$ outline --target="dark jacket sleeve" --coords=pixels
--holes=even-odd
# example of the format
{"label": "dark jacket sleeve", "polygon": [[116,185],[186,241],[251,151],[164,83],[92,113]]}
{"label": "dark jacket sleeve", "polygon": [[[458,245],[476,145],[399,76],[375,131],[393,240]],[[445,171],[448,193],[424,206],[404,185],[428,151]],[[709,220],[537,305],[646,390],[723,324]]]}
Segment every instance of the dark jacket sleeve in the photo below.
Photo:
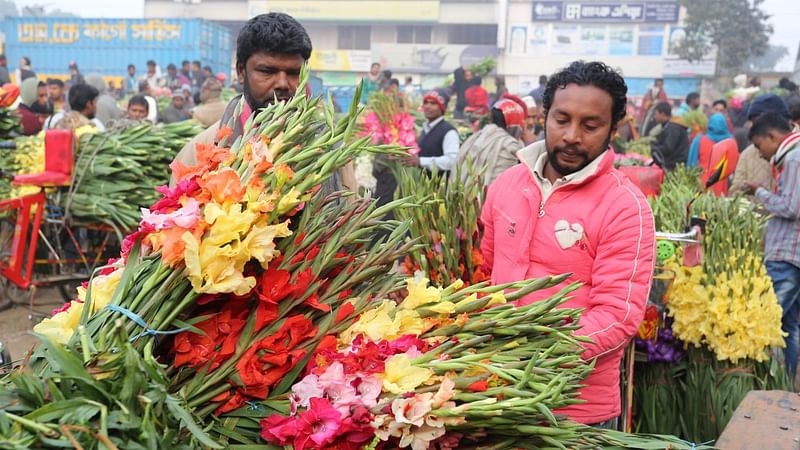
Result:
{"label": "dark jacket sleeve", "polygon": [[651,148],[653,154],[658,153],[662,158],[665,170],[673,170],[677,164],[686,162],[689,146],[687,130],[681,126],[669,123],[657,137]]}

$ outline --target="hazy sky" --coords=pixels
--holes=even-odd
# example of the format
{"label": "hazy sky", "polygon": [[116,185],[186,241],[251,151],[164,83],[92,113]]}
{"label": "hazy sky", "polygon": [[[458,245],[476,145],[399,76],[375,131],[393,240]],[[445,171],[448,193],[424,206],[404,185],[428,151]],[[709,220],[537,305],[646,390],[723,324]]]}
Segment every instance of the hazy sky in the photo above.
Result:
{"label": "hazy sky", "polygon": [[[779,65],[779,69],[786,71],[792,71],[800,39],[800,29],[797,25],[800,21],[800,0],[766,0],[764,6],[768,13],[772,16],[771,21],[775,29],[771,43],[785,46],[789,49],[791,56],[786,57]],[[17,6],[36,5],[43,5],[48,8],[56,8],[72,12],[84,17],[141,17],[143,13],[143,0],[128,0],[117,2],[106,0],[16,0]]]}

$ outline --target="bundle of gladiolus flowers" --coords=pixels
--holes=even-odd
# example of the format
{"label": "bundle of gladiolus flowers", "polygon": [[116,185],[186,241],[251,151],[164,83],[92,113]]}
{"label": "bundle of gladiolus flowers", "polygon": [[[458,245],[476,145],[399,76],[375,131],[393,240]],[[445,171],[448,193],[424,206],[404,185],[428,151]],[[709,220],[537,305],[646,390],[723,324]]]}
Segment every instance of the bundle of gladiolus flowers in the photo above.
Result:
{"label": "bundle of gladiolus flowers", "polygon": [[[331,105],[302,95],[270,106],[248,119],[243,136],[232,139],[230,128],[221,128],[218,146],[198,146],[195,167],[172,166],[179,183],[143,214],[139,230],[127,238],[122,258],[97,272],[74,301],[35,328],[42,342],[22,365],[0,380],[0,448],[166,449],[329,448],[511,448],[539,446],[562,448],[652,448],[655,443],[690,449],[672,438],[624,435],[574,424],[558,414],[558,408],[577,402],[577,389],[592,365],[581,360],[581,338],[573,336],[581,311],[557,308],[576,286],[566,285],[551,298],[519,309],[510,302],[534,291],[563,284],[563,275],[493,287],[484,282],[467,287],[460,280],[445,288],[431,287],[423,276],[404,280],[392,271],[393,264],[416,244],[405,241],[409,222],[379,220],[388,212],[415,206],[404,198],[381,207],[336,192],[335,171],[362,152],[399,153],[404,149],[376,146],[352,136],[358,109],[336,122]],[[298,92],[305,92],[306,68]]]}
{"label": "bundle of gladiolus flowers", "polygon": [[[398,191],[401,196],[412,198],[420,207],[403,209],[397,213],[399,218],[409,220],[411,236],[421,244],[410,251],[404,259],[402,267],[405,273],[411,275],[418,271],[423,271],[435,286],[446,286],[459,279],[469,285],[486,281],[489,277],[480,250],[481,231],[479,227],[480,209],[484,192],[482,177],[483,168],[474,168],[469,163],[465,168],[459,167],[450,178],[443,172],[430,173],[418,168],[403,168],[399,170]],[[466,171],[466,176],[462,177],[461,171]],[[463,181],[453,183],[450,179]]]}
{"label": "bundle of gladiolus flowers", "polygon": [[[367,110],[363,116],[359,136],[369,137],[373,144],[388,144],[406,147],[411,154],[419,152],[416,141],[415,116],[404,110],[399,106],[400,99],[398,95],[376,92],[371,95],[368,102]],[[357,157],[355,161],[356,169],[356,181],[360,187],[370,190],[376,189],[377,181],[373,175],[376,165],[379,171],[389,165],[390,161],[386,158],[377,158],[372,154],[364,154]]]}

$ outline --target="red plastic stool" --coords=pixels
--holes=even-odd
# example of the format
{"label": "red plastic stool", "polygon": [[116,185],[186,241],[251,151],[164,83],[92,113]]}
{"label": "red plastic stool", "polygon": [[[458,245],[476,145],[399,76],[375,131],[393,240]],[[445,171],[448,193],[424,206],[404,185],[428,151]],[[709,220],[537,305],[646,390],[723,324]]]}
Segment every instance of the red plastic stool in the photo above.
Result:
{"label": "red plastic stool", "polygon": [[46,131],[45,138],[45,171],[41,173],[18,175],[14,177],[12,184],[17,185],[30,185],[46,187],[52,187],[69,185],[72,177],[73,162],[73,133],[69,130],[63,130],[55,129]]}

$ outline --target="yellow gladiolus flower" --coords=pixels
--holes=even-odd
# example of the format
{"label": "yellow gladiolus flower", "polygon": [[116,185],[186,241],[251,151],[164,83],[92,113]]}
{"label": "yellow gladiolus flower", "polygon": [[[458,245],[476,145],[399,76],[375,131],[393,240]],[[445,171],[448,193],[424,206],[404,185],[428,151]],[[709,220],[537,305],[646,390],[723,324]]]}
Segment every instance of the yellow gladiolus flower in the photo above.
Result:
{"label": "yellow gladiolus flower", "polygon": [[390,314],[396,307],[395,301],[384,300],[379,307],[364,312],[359,319],[340,335],[339,341],[345,345],[349,345],[357,335],[363,334],[373,341],[378,341],[397,334],[397,323],[392,318]]}
{"label": "yellow gladiolus flower", "polygon": [[418,335],[423,332],[424,326],[422,319],[416,311],[410,310],[397,310],[392,325],[395,335],[385,337],[390,340],[398,338],[398,337],[411,334]]}
{"label": "yellow gladiolus flower", "polygon": [[442,289],[428,286],[428,279],[423,277],[419,278],[407,278],[407,284],[408,294],[400,306],[404,309],[415,309],[426,304],[440,302]]}
{"label": "yellow gladiolus flower", "polygon": [[245,277],[242,272],[249,261],[256,258],[264,268],[280,253],[276,250],[275,239],[291,236],[291,232],[288,227],[288,221],[277,225],[269,225],[252,210],[242,208],[242,204],[234,203],[221,205],[213,202],[206,205],[204,211],[204,221],[209,224],[209,229],[199,242],[196,237],[189,232],[183,234],[182,239],[185,243],[184,258],[189,278],[195,291],[202,293],[233,293],[237,295],[243,295],[252,290],[256,282],[255,277]]}
{"label": "yellow gladiolus flower", "polygon": [[[124,269],[120,267],[113,272],[107,275],[98,275],[92,279],[92,308],[91,312],[94,313],[108,305],[119,283]],[[81,286],[77,290],[80,301],[85,303],[86,299],[87,289]]]}
{"label": "yellow gladiolus flower", "polygon": [[487,304],[487,307],[495,305],[506,304],[507,300],[502,292],[498,292],[490,295],[490,300]]}
{"label": "yellow gladiolus flower", "polygon": [[242,243],[242,244],[251,258],[258,260],[263,268],[267,268],[270,261],[280,254],[276,249],[275,239],[287,237],[293,234],[289,228],[289,222],[288,220],[278,225],[254,225]]}
{"label": "yellow gladiolus flower", "polygon": [[61,344],[66,344],[69,340],[78,326],[80,321],[84,305],[82,302],[73,300],[68,310],[55,314],[52,318],[47,318],[38,324],[34,326],[33,331],[48,337],[55,342]]}
{"label": "yellow gladiolus flower", "polygon": [[181,236],[185,244],[184,257],[189,279],[195,291],[201,293],[234,293],[238,295],[244,295],[255,287],[256,281],[254,277],[244,277],[241,271],[234,266],[241,265],[233,258],[238,253],[229,245],[219,247],[212,245],[208,240],[204,239],[200,242],[188,231]]}
{"label": "yellow gladiolus flower", "polygon": [[456,304],[448,301],[443,302],[439,302],[427,308],[428,309],[439,314],[445,315],[449,315],[453,313],[456,308]]}
{"label": "yellow gladiolus flower", "polygon": [[291,210],[297,206],[300,202],[300,192],[296,188],[292,188],[289,193],[280,198],[278,203],[277,208],[278,213],[283,214]]}
{"label": "yellow gladiolus flower", "polygon": [[413,391],[419,386],[425,383],[434,374],[431,370],[424,368],[413,366],[407,354],[398,354],[393,356],[386,361],[384,374],[382,374],[383,384],[383,388],[387,391],[396,394],[401,394]]}

